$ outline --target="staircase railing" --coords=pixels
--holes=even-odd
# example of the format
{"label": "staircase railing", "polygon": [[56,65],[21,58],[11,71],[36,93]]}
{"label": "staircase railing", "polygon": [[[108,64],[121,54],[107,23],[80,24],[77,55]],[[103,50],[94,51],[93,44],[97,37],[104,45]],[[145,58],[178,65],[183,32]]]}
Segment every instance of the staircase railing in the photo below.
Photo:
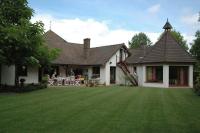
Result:
{"label": "staircase railing", "polygon": [[118,65],[122,70],[124,73],[128,78],[131,83],[135,86],[139,85],[138,84],[137,75],[132,75],[129,70],[128,67],[125,62],[119,62]]}

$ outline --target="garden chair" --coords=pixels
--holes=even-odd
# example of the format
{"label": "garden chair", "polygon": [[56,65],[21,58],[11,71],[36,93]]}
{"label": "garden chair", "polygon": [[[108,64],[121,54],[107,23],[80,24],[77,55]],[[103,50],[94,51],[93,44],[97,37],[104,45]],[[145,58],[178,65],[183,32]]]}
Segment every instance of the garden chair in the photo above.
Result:
{"label": "garden chair", "polygon": [[78,79],[76,79],[74,83],[75,86],[80,86],[80,80]]}
{"label": "garden chair", "polygon": [[51,78],[50,77],[48,74],[48,84],[49,86],[53,86],[54,84],[54,80]]}
{"label": "garden chair", "polygon": [[62,86],[63,81],[61,77],[58,77],[57,84],[58,86]]}

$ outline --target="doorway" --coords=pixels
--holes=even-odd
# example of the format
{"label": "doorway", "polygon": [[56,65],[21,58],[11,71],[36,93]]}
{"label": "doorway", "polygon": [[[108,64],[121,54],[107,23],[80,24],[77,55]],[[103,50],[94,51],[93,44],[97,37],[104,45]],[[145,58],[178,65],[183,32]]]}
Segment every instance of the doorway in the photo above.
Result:
{"label": "doorway", "polygon": [[116,67],[110,67],[110,82],[111,84],[115,84],[116,82]]}
{"label": "doorway", "polygon": [[188,70],[189,70],[188,66],[170,66],[169,69],[169,85],[172,86],[188,86]]}

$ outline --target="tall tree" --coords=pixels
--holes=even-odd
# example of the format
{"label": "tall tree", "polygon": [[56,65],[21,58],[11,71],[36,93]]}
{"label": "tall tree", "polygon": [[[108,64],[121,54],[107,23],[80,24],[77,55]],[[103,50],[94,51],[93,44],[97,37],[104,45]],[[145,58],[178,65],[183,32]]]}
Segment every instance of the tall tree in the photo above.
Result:
{"label": "tall tree", "polygon": [[[32,16],[34,11],[28,5],[28,4],[27,0],[0,0],[0,55],[0,64],[14,65],[18,66],[25,65],[43,65],[43,63],[49,63],[51,59],[54,59],[58,54],[58,50],[56,49],[48,49],[44,42],[43,36],[44,32],[43,23],[41,22],[31,23],[30,20]],[[17,75],[16,78],[18,78]]]}
{"label": "tall tree", "polygon": [[197,58],[198,61],[200,61],[200,30],[198,30],[195,35],[196,39],[194,41],[190,50],[190,51],[192,54],[193,55]]}
{"label": "tall tree", "polygon": [[142,44],[147,45],[151,45],[152,43],[148,36],[144,33],[140,32],[140,33],[133,36],[131,40],[132,41],[127,42],[129,43],[129,48],[136,48],[140,46]]}

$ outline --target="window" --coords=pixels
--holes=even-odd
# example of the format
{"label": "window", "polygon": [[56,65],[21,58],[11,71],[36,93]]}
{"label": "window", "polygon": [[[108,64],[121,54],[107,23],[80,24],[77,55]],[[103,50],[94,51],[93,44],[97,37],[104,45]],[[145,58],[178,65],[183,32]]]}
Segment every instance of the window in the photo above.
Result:
{"label": "window", "polygon": [[17,69],[18,76],[27,76],[27,66],[18,66]]}
{"label": "window", "polygon": [[163,67],[161,66],[147,66],[146,69],[146,74],[147,82],[163,82]]}
{"label": "window", "polygon": [[92,78],[99,78],[100,76],[100,67],[93,67],[92,72],[93,76],[92,74]]}
{"label": "window", "polygon": [[137,69],[135,65],[133,68],[133,72],[136,73],[137,73]]}

